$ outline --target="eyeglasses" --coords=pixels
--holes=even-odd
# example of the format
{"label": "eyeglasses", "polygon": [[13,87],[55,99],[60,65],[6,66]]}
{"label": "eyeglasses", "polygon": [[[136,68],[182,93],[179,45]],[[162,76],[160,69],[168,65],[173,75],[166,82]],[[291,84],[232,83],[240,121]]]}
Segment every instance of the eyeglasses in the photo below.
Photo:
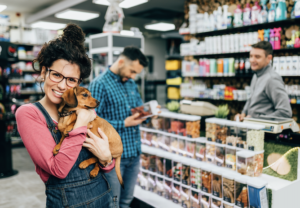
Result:
{"label": "eyeglasses", "polygon": [[59,83],[63,80],[66,79],[66,82],[67,86],[72,87],[76,87],[80,81],[80,79],[71,77],[66,77],[64,76],[60,73],[54,70],[48,69],[49,73],[49,77],[51,81],[58,83]]}

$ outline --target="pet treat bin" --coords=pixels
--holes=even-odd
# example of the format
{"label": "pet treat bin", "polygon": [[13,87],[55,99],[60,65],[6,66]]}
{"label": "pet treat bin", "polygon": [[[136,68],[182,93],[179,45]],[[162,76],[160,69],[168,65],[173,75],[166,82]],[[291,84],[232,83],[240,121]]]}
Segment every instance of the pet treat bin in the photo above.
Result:
{"label": "pet treat bin", "polygon": [[191,208],[201,208],[200,201],[200,197],[201,195],[199,190],[191,189],[191,194],[190,198]]}
{"label": "pet treat bin", "polygon": [[165,174],[165,161],[164,154],[163,154],[159,152],[159,153],[156,154],[156,173],[161,176],[164,176]]}
{"label": "pet treat bin", "polygon": [[140,162],[142,169],[147,170],[149,169],[150,163],[150,155],[145,153],[142,153],[140,157]]}
{"label": "pet treat bin", "polygon": [[144,140],[144,144],[149,145],[147,146],[152,146],[152,141],[153,133],[151,132],[147,132],[146,137]]}
{"label": "pet treat bin", "polygon": [[174,182],[173,181],[172,188],[172,201],[177,204],[181,204],[181,187],[180,183]]}
{"label": "pet treat bin", "polygon": [[178,154],[181,156],[186,156],[186,138],[184,137],[178,136]]}
{"label": "pet treat bin", "polygon": [[249,201],[250,207],[260,208],[264,207],[268,208],[267,192],[266,188],[267,182],[261,179],[257,178],[252,178],[247,181],[248,187],[249,197]]}
{"label": "pet treat bin", "polygon": [[148,190],[148,172],[143,172],[142,170],[140,177],[140,185],[142,189],[147,190]]}
{"label": "pet treat bin", "polygon": [[177,158],[177,157],[173,159],[172,164],[173,165],[172,168],[173,181],[180,183],[181,181],[181,177],[183,173],[182,172],[182,167],[181,158]]}
{"label": "pet treat bin", "polygon": [[263,169],[264,154],[264,150],[260,151],[255,151],[254,154],[255,152],[254,161],[254,176],[257,177],[261,176]]}
{"label": "pet treat bin", "polygon": [[194,163],[191,163],[190,173],[190,177],[191,181],[190,183],[192,188],[197,189],[195,190],[200,190],[201,188],[201,168],[199,163],[198,163],[192,162]]}
{"label": "pet treat bin", "polygon": [[201,182],[202,182],[201,186],[201,190],[206,193],[211,193],[211,167],[209,165],[205,164],[204,164],[202,165],[201,166],[201,179],[202,177]]}
{"label": "pet treat bin", "polygon": [[243,125],[238,125],[241,123],[236,122],[237,124],[236,123],[237,127],[237,137],[238,137],[241,139],[237,141],[236,147],[244,149],[247,149],[247,133],[248,129]]}
{"label": "pet treat bin", "polygon": [[178,114],[176,117],[170,118],[170,126],[169,133],[178,134],[176,135],[186,136],[186,131],[185,122],[179,118],[182,117]]}
{"label": "pet treat bin", "polygon": [[226,208],[234,208],[234,205],[225,201],[223,201],[223,207]]}
{"label": "pet treat bin", "polygon": [[157,176],[156,179],[156,193],[160,196],[164,196],[164,178],[159,176]]}
{"label": "pet treat bin", "polygon": [[165,146],[164,139],[164,135],[160,133],[157,133],[157,139],[158,147],[163,150],[165,149],[164,144]]}
{"label": "pet treat bin", "polygon": [[171,137],[168,135],[164,135],[163,133],[164,140],[163,138],[164,142],[163,149],[164,150],[168,152],[171,152],[171,147],[170,149],[171,143]]}
{"label": "pet treat bin", "polygon": [[207,141],[206,144],[206,162],[208,163],[215,164],[215,163],[216,147],[215,142],[211,142]]}
{"label": "pet treat bin", "polygon": [[154,155],[149,155],[149,171],[153,172],[154,174],[156,171],[156,156]]}
{"label": "pet treat bin", "polygon": [[145,142],[143,141],[147,138],[146,137],[147,132],[143,130],[141,130],[140,133],[141,139],[141,143],[144,144]]}
{"label": "pet treat bin", "polygon": [[222,189],[223,191],[223,201],[229,203],[227,204],[231,204],[233,206],[235,202],[235,179],[236,177],[240,177],[241,175],[235,172],[228,170],[222,172],[223,185]]}
{"label": "pet treat bin", "polygon": [[240,208],[247,208],[249,207],[248,202],[249,204],[248,195],[247,181],[249,177],[245,176],[235,177],[235,205]]}
{"label": "pet treat bin", "polygon": [[189,158],[195,158],[196,148],[196,143],[195,139],[192,139],[186,138],[186,156]]}
{"label": "pet treat bin", "polygon": [[179,145],[178,142],[178,138],[176,136],[172,136],[170,137],[171,141],[170,149],[172,153],[177,154],[178,154]]}
{"label": "pet treat bin", "polygon": [[264,150],[264,141],[265,133],[261,130],[251,130],[247,132],[247,139],[248,149],[254,151],[260,151]]}
{"label": "pet treat bin", "polygon": [[172,179],[173,172],[172,171],[172,159],[168,158],[165,158],[165,177],[168,178]]}
{"label": "pet treat bin", "polygon": [[190,183],[190,176],[191,178],[190,171],[190,167],[191,161],[186,158],[182,158],[182,168],[181,183],[184,185],[188,185],[189,187]]}
{"label": "pet treat bin", "polygon": [[152,118],[151,120],[152,128],[156,130],[163,130],[163,118],[161,117],[157,117],[159,118]]}
{"label": "pet treat bin", "polygon": [[173,199],[172,198],[172,180],[166,179],[164,181],[164,197],[169,200]]}
{"label": "pet treat bin", "polygon": [[187,137],[192,138],[196,138],[200,137],[200,124],[201,118],[200,116],[190,115],[185,115],[185,117],[183,119],[185,120],[186,132]]}
{"label": "pet treat bin", "polygon": [[201,208],[210,208],[211,196],[211,194],[205,193],[201,193],[201,198],[200,200]]}
{"label": "pet treat bin", "polygon": [[254,176],[254,168],[255,170],[254,163],[254,159],[255,153],[251,151],[244,150],[236,153],[237,155],[237,172],[243,175]]}
{"label": "pet treat bin", "polygon": [[191,204],[190,199],[191,192],[190,187],[185,185],[181,185],[181,203],[182,207],[187,208],[191,208]]}
{"label": "pet treat bin", "polygon": [[225,123],[227,120],[222,119],[218,119],[217,122],[216,140],[216,142],[224,144],[226,143],[227,131],[227,125],[226,127]]}
{"label": "pet treat bin", "polygon": [[217,143],[215,145],[216,149],[215,158],[215,164],[220,167],[224,167],[225,165],[225,145]]}
{"label": "pet treat bin", "polygon": [[225,149],[225,167],[231,170],[235,171],[236,169],[236,147],[230,146],[227,145]]}
{"label": "pet treat bin", "polygon": [[241,139],[238,137],[237,136],[237,128],[235,124],[237,122],[227,121],[226,124],[227,128],[227,132],[226,143],[227,145],[236,147],[237,142]]}
{"label": "pet treat bin", "polygon": [[222,199],[217,198],[213,196],[211,198],[211,208],[223,208],[223,204],[222,206],[223,202],[222,204]]}
{"label": "pet treat bin", "polygon": [[154,148],[159,148],[158,141],[157,133],[153,133],[152,135],[151,146],[156,147]]}
{"label": "pet treat bin", "polygon": [[197,139],[196,142],[196,159],[199,161],[206,161],[205,155],[206,153],[206,141],[201,139]]}
{"label": "pet treat bin", "polygon": [[206,128],[205,126],[206,132],[206,137],[208,141],[214,141],[216,140],[217,128],[217,124],[215,122],[216,119],[214,118],[209,118],[205,120],[205,122]]}
{"label": "pet treat bin", "polygon": [[165,132],[169,132],[171,119],[168,117],[167,117],[169,112],[163,112],[161,113],[162,123],[162,130]]}
{"label": "pet treat bin", "polygon": [[222,200],[222,173],[223,169],[221,168],[215,167],[211,169],[211,174],[212,182],[211,186],[212,196],[219,198]]}
{"label": "pet treat bin", "polygon": [[156,194],[156,181],[155,183],[156,179],[156,175],[154,174],[149,173],[148,178],[148,190],[151,192],[155,192]]}

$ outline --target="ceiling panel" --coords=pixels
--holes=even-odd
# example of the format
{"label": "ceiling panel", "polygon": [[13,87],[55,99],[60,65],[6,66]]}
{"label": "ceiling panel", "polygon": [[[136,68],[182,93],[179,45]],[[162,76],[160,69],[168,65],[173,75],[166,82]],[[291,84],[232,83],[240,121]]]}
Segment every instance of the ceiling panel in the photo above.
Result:
{"label": "ceiling panel", "polygon": [[7,5],[7,9],[4,11],[12,12],[31,13],[37,12],[39,10],[43,9],[56,3],[61,1],[63,0],[1,0],[0,3],[1,4]]}

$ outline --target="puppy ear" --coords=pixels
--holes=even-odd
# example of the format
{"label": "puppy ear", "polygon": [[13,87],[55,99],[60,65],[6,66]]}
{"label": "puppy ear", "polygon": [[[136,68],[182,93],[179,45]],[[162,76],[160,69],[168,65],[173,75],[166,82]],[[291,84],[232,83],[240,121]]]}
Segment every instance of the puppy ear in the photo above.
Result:
{"label": "puppy ear", "polygon": [[77,88],[75,87],[71,89],[69,89],[63,93],[62,97],[63,99],[64,105],[68,105],[66,106],[73,108],[77,107],[78,103],[77,96],[76,97]]}

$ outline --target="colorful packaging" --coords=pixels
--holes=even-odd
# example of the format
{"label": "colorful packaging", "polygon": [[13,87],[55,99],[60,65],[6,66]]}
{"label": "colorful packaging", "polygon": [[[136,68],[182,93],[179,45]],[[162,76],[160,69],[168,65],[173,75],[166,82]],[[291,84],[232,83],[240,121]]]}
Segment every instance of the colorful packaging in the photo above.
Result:
{"label": "colorful packaging", "polygon": [[191,186],[193,188],[199,190],[201,189],[201,168],[200,170],[199,166],[195,167],[191,166],[190,170]]}
{"label": "colorful packaging", "polygon": [[181,185],[181,203],[182,207],[187,208],[191,208],[191,203],[190,199],[191,195],[191,191],[189,186]]}
{"label": "colorful packaging", "polygon": [[181,204],[181,185],[179,183],[173,182],[172,187],[172,201],[176,204]]}

